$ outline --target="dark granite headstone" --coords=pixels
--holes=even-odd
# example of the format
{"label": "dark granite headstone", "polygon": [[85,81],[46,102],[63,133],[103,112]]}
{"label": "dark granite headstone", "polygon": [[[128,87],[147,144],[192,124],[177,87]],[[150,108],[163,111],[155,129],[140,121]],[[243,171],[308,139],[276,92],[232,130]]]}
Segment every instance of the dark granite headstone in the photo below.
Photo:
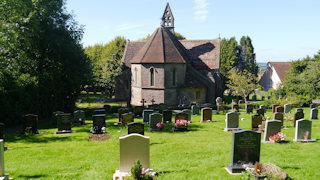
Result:
{"label": "dark granite headstone", "polygon": [[151,109],[144,109],[143,112],[143,122],[145,123],[149,123],[149,115],[153,113],[153,110]]}
{"label": "dark granite headstone", "polygon": [[157,123],[163,122],[162,121],[162,115],[159,113],[153,113],[149,115],[149,126],[150,124],[149,129],[149,131],[154,131],[158,130],[157,127]]}
{"label": "dark granite headstone", "polygon": [[261,126],[262,122],[262,116],[258,114],[255,114],[251,116],[252,121],[251,124],[252,130],[258,130],[260,124]]}
{"label": "dark granite headstone", "polygon": [[85,115],[85,111],[81,110],[76,110],[78,111],[74,111],[73,114],[74,123],[86,124],[85,123],[85,119],[86,119]]}
{"label": "dark granite headstone", "polygon": [[93,127],[96,127],[97,128],[95,132],[97,134],[101,134],[103,133],[102,130],[103,127],[106,127],[105,116],[105,114],[97,114],[92,116],[93,118]]}
{"label": "dark granite headstone", "polygon": [[196,105],[192,105],[191,107],[192,111],[192,115],[199,115],[200,113],[200,108]]}
{"label": "dark granite headstone", "polygon": [[315,139],[311,139],[312,122],[311,120],[301,119],[296,121],[297,125],[297,126],[295,130],[295,137],[294,141],[303,142],[309,142],[316,141]]}
{"label": "dark granite headstone", "polygon": [[126,113],[129,113],[129,109],[127,108],[119,108],[118,111],[118,123],[122,123],[122,115]]}
{"label": "dark granite headstone", "polygon": [[202,108],[201,111],[201,122],[213,121],[212,120],[212,109],[210,108]]}
{"label": "dark granite headstone", "polygon": [[252,101],[256,101],[257,100],[257,96],[256,95],[252,95]]}
{"label": "dark granite headstone", "polygon": [[282,122],[278,120],[267,120],[266,122],[264,136],[264,140],[262,141],[267,142],[269,142],[269,137],[272,136],[281,131]]}
{"label": "dark granite headstone", "polygon": [[124,127],[126,127],[128,123],[134,122],[134,114],[130,113],[126,113],[122,114],[122,121],[121,125]]}
{"label": "dark granite headstone", "polygon": [[251,104],[246,104],[246,113],[248,114],[253,113],[253,105]]}
{"label": "dark granite headstone", "polygon": [[231,161],[232,162],[227,165],[227,170],[232,173],[240,173],[245,170],[246,166],[248,166],[252,168],[255,163],[260,161],[260,152],[261,138],[261,134],[260,132],[256,132],[249,130],[239,130],[241,131],[237,131],[233,132],[232,139],[232,146]]}
{"label": "dark granite headstone", "polygon": [[142,117],[143,111],[143,107],[141,106],[135,106],[134,109],[134,113],[135,117]]}
{"label": "dark granite headstone", "polygon": [[275,112],[282,113],[284,113],[284,108],[280,106],[277,106],[275,110]]}
{"label": "dark granite headstone", "polygon": [[187,120],[188,122],[188,114],[183,112],[179,112],[181,113],[176,113],[175,116],[175,121],[179,119]]}
{"label": "dark granite headstone", "polygon": [[51,116],[52,120],[52,124],[55,126],[57,126],[57,118],[59,114],[64,113],[65,112],[60,111],[56,111],[52,113],[52,118]]}
{"label": "dark granite headstone", "polygon": [[134,133],[138,133],[139,134],[144,135],[144,124],[140,122],[130,122],[132,123],[128,123],[128,134]]}
{"label": "dark granite headstone", "polygon": [[29,131],[30,129],[33,134],[39,134],[38,129],[38,115],[30,114],[28,114],[23,116],[24,123],[23,124],[23,131],[24,133]]}
{"label": "dark granite headstone", "polygon": [[296,121],[304,118],[304,113],[300,110],[296,109],[298,110],[294,115],[294,128],[296,125]]}
{"label": "dark granite headstone", "polygon": [[283,113],[276,112],[275,114],[274,112],[274,120],[278,120],[281,121],[281,126],[283,126],[283,122],[284,118]]}
{"label": "dark granite headstone", "polygon": [[187,109],[185,109],[181,111],[187,114],[188,114],[188,121],[191,122],[191,118],[192,114],[191,110]]}
{"label": "dark granite headstone", "polygon": [[317,107],[316,106],[316,105],[311,103],[310,105],[310,109]]}
{"label": "dark granite headstone", "polygon": [[314,108],[312,108],[310,112],[310,119],[318,119],[318,109]]}
{"label": "dark granite headstone", "polygon": [[261,115],[264,116],[264,109],[262,108],[260,108],[256,110],[256,113]]}
{"label": "dark granite headstone", "polygon": [[237,112],[239,112],[239,105],[237,104],[232,104],[232,111]]}
{"label": "dark granite headstone", "polygon": [[105,107],[104,108],[106,112],[111,112],[111,106],[107,104],[103,106]]}
{"label": "dark granite headstone", "polygon": [[70,133],[72,132],[71,127],[72,129],[72,117],[71,113],[62,113],[57,116],[57,120],[58,132],[57,130],[56,134],[65,133]]}
{"label": "dark granite headstone", "polygon": [[265,100],[265,96],[262,96],[261,99],[263,102]]}
{"label": "dark granite headstone", "polygon": [[284,107],[284,113],[290,113],[291,111],[291,105],[289,104],[285,104]]}
{"label": "dark granite headstone", "polygon": [[158,110],[160,114],[161,112],[162,114],[163,110],[167,109],[167,105],[162,103],[160,104],[159,105]]}
{"label": "dark granite headstone", "polygon": [[298,109],[297,107],[296,112],[303,112],[303,109],[299,108]]}

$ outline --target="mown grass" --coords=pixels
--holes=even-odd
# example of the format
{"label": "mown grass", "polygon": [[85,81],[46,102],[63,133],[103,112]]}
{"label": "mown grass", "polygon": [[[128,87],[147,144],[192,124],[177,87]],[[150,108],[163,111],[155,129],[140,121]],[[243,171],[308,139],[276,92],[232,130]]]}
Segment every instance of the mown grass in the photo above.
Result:
{"label": "mown grass", "polygon": [[[30,136],[6,135],[5,144],[9,149],[5,154],[5,170],[10,176],[16,179],[111,179],[113,174],[119,167],[119,137],[126,135],[128,129],[119,127],[113,125],[117,120],[116,116],[109,115],[107,119],[107,128],[111,138],[103,142],[96,142],[88,141],[90,134],[89,130],[92,124],[89,119],[86,126],[72,127],[76,133],[64,135],[53,135],[57,128],[51,128],[49,123],[39,128],[41,132],[46,133],[42,135]],[[240,179],[243,177],[229,175],[224,168],[231,160],[231,150],[232,134],[223,131],[225,124],[225,114],[213,115],[215,122],[211,123],[200,123],[200,116],[192,116],[192,121],[189,132],[171,132],[172,125],[167,125],[164,132],[148,132],[145,126],[145,135],[150,137],[150,165],[155,171],[159,173],[159,179]],[[292,179],[316,179],[320,177],[320,152],[319,154],[320,144],[319,140],[314,143],[296,143],[292,141],[294,134],[293,122],[289,121],[285,121],[285,125],[289,127],[282,130],[287,136],[288,143],[278,144],[261,144],[261,154],[260,159],[263,164],[269,162],[276,164],[285,170]],[[319,139],[320,135],[320,120],[313,120],[312,138]],[[241,111],[240,118],[245,118],[245,120],[240,122],[240,128],[250,128],[250,116]],[[309,119],[309,109],[304,108],[305,118]],[[267,115],[273,117],[269,109]],[[142,121],[141,118],[134,121]]]}

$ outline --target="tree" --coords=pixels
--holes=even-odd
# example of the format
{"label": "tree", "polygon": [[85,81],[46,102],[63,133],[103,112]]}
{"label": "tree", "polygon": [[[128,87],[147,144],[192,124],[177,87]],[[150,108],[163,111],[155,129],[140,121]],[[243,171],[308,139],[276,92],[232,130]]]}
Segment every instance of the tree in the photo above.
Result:
{"label": "tree", "polygon": [[228,84],[227,85],[231,90],[232,91],[232,95],[236,96],[240,96],[244,98],[245,101],[246,99],[246,97],[253,91],[258,88],[260,88],[260,85],[257,84],[256,76],[253,74],[247,71],[248,70],[240,71],[236,70],[231,72],[229,78],[230,79]]}
{"label": "tree", "polygon": [[225,84],[228,80],[228,76],[230,75],[230,73],[229,71],[235,66],[235,62],[237,62],[239,58],[239,49],[238,44],[235,38],[236,37],[233,37],[229,39],[230,40],[224,38],[223,40],[222,38],[220,49],[221,47],[220,64],[220,73],[223,75]]}
{"label": "tree", "polygon": [[240,41],[240,48],[239,46],[240,52],[240,57],[239,61],[234,64],[241,70],[245,70],[245,69],[257,76],[258,72],[258,66],[256,63],[254,48],[252,44],[251,38],[248,36],[243,36]]}

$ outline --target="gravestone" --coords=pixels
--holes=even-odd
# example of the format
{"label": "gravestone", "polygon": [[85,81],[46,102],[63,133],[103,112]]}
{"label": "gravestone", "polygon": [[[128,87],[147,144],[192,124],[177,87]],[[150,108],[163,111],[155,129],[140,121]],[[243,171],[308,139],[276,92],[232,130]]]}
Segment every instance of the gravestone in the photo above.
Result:
{"label": "gravestone", "polygon": [[237,112],[239,112],[239,105],[237,104],[232,104],[232,111]]}
{"label": "gravestone", "polygon": [[266,113],[267,110],[267,106],[263,105],[261,105],[258,107],[264,109],[264,113]]}
{"label": "gravestone", "polygon": [[265,100],[265,96],[262,96],[261,99],[263,102]]}
{"label": "gravestone", "polygon": [[216,99],[217,111],[223,111],[223,101],[221,97],[217,97]]}
{"label": "gravestone", "polygon": [[243,100],[239,100],[238,104],[244,104],[246,102]]}
{"label": "gravestone", "polygon": [[34,134],[39,134],[38,129],[38,115],[30,114],[26,114],[28,115],[24,115],[23,118],[24,122],[23,123],[23,132],[25,133],[29,131],[30,132]]}
{"label": "gravestone", "polygon": [[4,157],[4,140],[2,139],[0,139],[0,179],[3,180],[9,180],[9,175],[7,174],[5,174]]}
{"label": "gravestone", "polygon": [[183,112],[178,112],[180,113],[176,113],[175,116],[175,121],[179,119],[187,120],[188,122],[188,114]]}
{"label": "gravestone", "polygon": [[191,107],[192,111],[192,115],[199,115],[200,114],[199,110],[200,112],[200,108],[196,105],[192,105]]}
{"label": "gravestone", "polygon": [[144,124],[140,122],[130,122],[132,123],[128,123],[128,134],[137,133],[143,135],[144,135]]}
{"label": "gravestone", "polygon": [[126,127],[128,123],[134,122],[134,114],[130,113],[124,113],[126,114],[122,114],[122,125],[121,123],[122,127]]}
{"label": "gravestone", "polygon": [[275,112],[282,113],[284,113],[284,108],[280,106],[277,106],[275,110]]}
{"label": "gravestone", "polygon": [[312,108],[310,112],[310,117],[311,121],[313,119],[318,119],[318,109],[314,108]]}
{"label": "gravestone", "polygon": [[313,105],[311,102],[310,106],[310,110],[311,109],[316,107],[314,103]]}
{"label": "gravestone", "polygon": [[94,114],[106,114],[106,110],[104,109],[96,109],[95,111],[94,109]]}
{"label": "gravestone", "polygon": [[201,121],[199,122],[203,122],[212,121],[212,108],[202,108],[201,111]]}
{"label": "gravestone", "polygon": [[264,109],[260,108],[256,110],[256,113],[261,115],[264,116]]}
{"label": "gravestone", "polygon": [[149,131],[155,131],[159,130],[157,128],[157,123],[163,122],[162,121],[162,115],[159,113],[153,113],[149,115],[149,122],[150,126],[149,127]]}
{"label": "gravestone", "polygon": [[296,121],[304,118],[304,113],[300,110],[296,109],[298,110],[294,115],[294,128],[296,125]]}
{"label": "gravestone", "polygon": [[263,142],[270,142],[269,139],[270,136],[272,136],[281,131],[282,122],[278,120],[267,120],[266,122],[264,136]]}
{"label": "gravestone", "polygon": [[130,173],[132,165],[138,160],[139,160],[143,168],[148,169],[149,167],[150,159],[149,161],[150,155],[150,138],[139,134],[134,133],[126,136],[122,137],[119,138],[120,158],[120,172],[126,172]]}
{"label": "gravestone", "polygon": [[60,111],[56,111],[52,113],[52,118],[51,116],[52,120],[52,123],[55,127],[57,124],[57,118],[59,114],[63,113],[65,112]]}
{"label": "gravestone", "polygon": [[239,113],[235,112],[228,112],[230,113],[226,113],[226,120],[225,118],[226,124],[226,129],[225,127],[224,131],[236,131],[242,129],[240,128],[239,127]]}
{"label": "gravestone", "polygon": [[71,126],[72,128],[72,117],[71,113],[62,113],[57,116],[57,120],[58,132],[57,130],[56,134],[68,133],[72,133]]}
{"label": "gravestone", "polygon": [[167,105],[162,103],[160,104],[159,105],[158,110],[160,114],[161,112],[162,114],[163,110],[167,109]]}
{"label": "gravestone", "polygon": [[105,114],[96,114],[92,116],[93,118],[93,128],[96,128],[95,133],[96,134],[101,134],[103,133],[102,128],[105,127],[106,127],[105,116]]}
{"label": "gravestone", "polygon": [[181,111],[187,114],[188,114],[188,122],[191,123],[191,118],[192,114],[191,110],[187,109],[185,109]]}
{"label": "gravestone", "polygon": [[272,113],[275,113],[275,108],[280,105],[275,104],[272,104]]}
{"label": "gravestone", "polygon": [[257,100],[257,96],[256,95],[252,95],[252,101],[256,101]]}
{"label": "gravestone", "polygon": [[283,126],[283,123],[284,117],[283,113],[276,112],[275,114],[274,112],[274,120],[278,120],[281,121],[281,126]]}
{"label": "gravestone", "polygon": [[129,113],[129,109],[127,108],[119,108],[118,111],[118,123],[120,123],[121,125],[122,121],[122,115],[126,113]]}
{"label": "gravestone", "polygon": [[294,141],[301,142],[311,142],[316,141],[315,139],[311,139],[312,122],[311,120],[301,119],[296,121],[295,137]]}
{"label": "gravestone", "polygon": [[104,108],[106,112],[111,112],[111,106],[107,104],[103,106],[105,107]]}
{"label": "gravestone", "polygon": [[85,115],[85,111],[81,110],[76,110],[78,111],[74,111],[73,114],[74,123],[79,123],[83,125],[85,124],[85,119],[86,119]]}
{"label": "gravestone", "polygon": [[240,173],[245,170],[246,167],[251,167],[252,169],[255,162],[260,162],[260,152],[261,138],[261,134],[262,133],[249,130],[239,130],[241,131],[237,131],[233,132],[232,137],[232,148],[231,159],[231,163],[228,164],[226,169],[230,174],[233,173]]}
{"label": "gravestone", "polygon": [[163,122],[166,123],[172,123],[172,110],[164,110],[162,114],[163,116]]}
{"label": "gravestone", "polygon": [[141,106],[135,106],[134,109],[134,113],[135,117],[142,117],[143,111],[143,107]]}
{"label": "gravestone", "polygon": [[153,110],[151,109],[144,109],[143,112],[143,123],[149,123],[149,115],[153,113]]}
{"label": "gravestone", "polygon": [[248,114],[253,113],[253,105],[251,104],[246,104],[246,113]]}
{"label": "gravestone", "polygon": [[284,113],[290,113],[291,111],[291,105],[289,104],[285,104],[284,107]]}
{"label": "gravestone", "polygon": [[255,114],[251,116],[251,129],[255,131],[259,129],[259,125],[263,124],[262,123],[262,116],[258,114]]}
{"label": "gravestone", "polygon": [[5,124],[4,123],[0,123],[0,139],[4,139],[5,131]]}
{"label": "gravestone", "polygon": [[303,112],[303,109],[299,108],[298,109],[297,107],[296,112]]}

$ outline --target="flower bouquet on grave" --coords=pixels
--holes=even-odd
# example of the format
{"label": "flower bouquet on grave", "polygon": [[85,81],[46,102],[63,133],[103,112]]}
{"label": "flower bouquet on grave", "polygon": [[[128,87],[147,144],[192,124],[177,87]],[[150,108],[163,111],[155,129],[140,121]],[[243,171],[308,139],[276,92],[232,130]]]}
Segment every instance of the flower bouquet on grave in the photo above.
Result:
{"label": "flower bouquet on grave", "polygon": [[160,122],[156,124],[157,129],[159,130],[163,130],[164,128],[165,127],[163,122]]}
{"label": "flower bouquet on grave", "polygon": [[138,180],[151,180],[156,179],[157,175],[158,174],[153,171],[154,170],[149,169],[145,170],[142,166],[139,160],[137,160],[131,168],[131,175],[133,179]]}
{"label": "flower bouquet on grave", "polygon": [[187,120],[179,119],[177,120],[176,121],[174,127],[180,129],[184,128],[184,129],[188,128],[188,121]]}
{"label": "flower bouquet on grave", "polygon": [[269,141],[272,143],[278,143],[285,140],[286,136],[284,133],[280,132],[277,133],[269,137]]}

